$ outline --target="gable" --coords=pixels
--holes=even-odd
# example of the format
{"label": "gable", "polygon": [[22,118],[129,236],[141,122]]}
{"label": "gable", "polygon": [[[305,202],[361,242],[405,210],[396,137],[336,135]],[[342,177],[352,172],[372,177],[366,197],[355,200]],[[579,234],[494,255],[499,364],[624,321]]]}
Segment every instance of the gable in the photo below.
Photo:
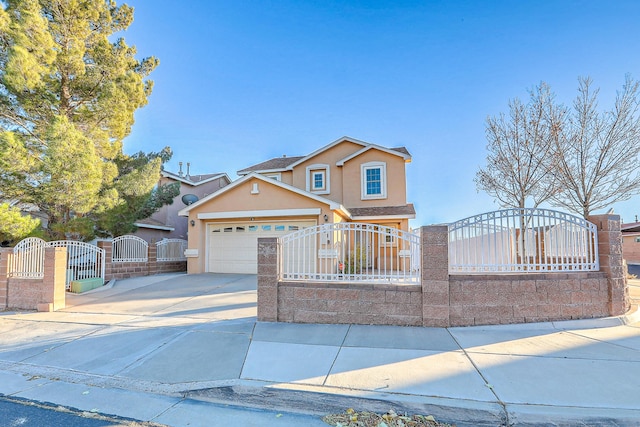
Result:
{"label": "gable", "polygon": [[183,216],[211,211],[217,212],[251,210],[267,210],[297,208],[308,206],[323,206],[333,210],[345,210],[342,206],[332,201],[303,191],[297,188],[255,173],[251,173],[214,193],[179,211],[179,215]]}

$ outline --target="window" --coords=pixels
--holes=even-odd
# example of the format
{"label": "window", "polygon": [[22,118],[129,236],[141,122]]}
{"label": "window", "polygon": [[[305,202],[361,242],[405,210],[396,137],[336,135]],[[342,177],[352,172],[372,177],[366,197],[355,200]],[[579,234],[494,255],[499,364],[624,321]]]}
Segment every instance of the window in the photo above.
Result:
{"label": "window", "polygon": [[325,189],[325,172],[323,171],[316,171],[312,173],[312,191],[323,190]]}
{"label": "window", "polygon": [[323,164],[315,164],[307,167],[306,170],[306,190],[318,194],[330,194],[330,170],[329,165]]}
{"label": "window", "polygon": [[386,198],[386,164],[381,162],[371,162],[361,165],[362,187],[362,199],[381,199]]}
{"label": "window", "polygon": [[265,174],[265,177],[273,179],[277,181],[281,181],[281,173],[272,173],[270,174]]}
{"label": "window", "polygon": [[635,236],[635,241],[636,243],[640,243],[640,236],[636,237]]}

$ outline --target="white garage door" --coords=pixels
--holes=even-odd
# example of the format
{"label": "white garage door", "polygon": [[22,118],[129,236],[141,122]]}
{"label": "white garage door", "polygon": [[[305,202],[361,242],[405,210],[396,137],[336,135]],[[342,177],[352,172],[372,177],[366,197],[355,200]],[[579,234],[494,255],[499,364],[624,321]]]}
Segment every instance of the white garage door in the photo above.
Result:
{"label": "white garage door", "polygon": [[277,221],[267,222],[256,222],[242,223],[212,224],[208,225],[209,252],[207,272],[257,274],[257,238],[262,237],[277,237],[291,233],[306,227],[314,226],[316,222],[308,221],[297,221],[281,222]]}

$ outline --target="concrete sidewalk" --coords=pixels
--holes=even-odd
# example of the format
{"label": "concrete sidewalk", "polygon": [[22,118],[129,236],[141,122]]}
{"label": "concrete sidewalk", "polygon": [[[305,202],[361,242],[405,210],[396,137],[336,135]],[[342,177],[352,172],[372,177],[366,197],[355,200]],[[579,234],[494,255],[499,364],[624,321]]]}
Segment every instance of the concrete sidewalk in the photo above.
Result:
{"label": "concrete sidewalk", "polygon": [[[67,309],[52,313],[0,312],[0,393],[174,426],[246,425],[321,426],[320,414],[343,411],[348,407],[384,412],[390,409],[434,415],[438,420],[467,426],[532,425],[640,426],[640,318],[636,313],[624,317],[582,321],[450,329],[345,325],[311,325],[256,322],[256,276],[203,274],[191,276],[169,275],[122,280],[110,288],[81,295],[67,295]],[[640,282],[634,282],[632,295],[640,295]]]}

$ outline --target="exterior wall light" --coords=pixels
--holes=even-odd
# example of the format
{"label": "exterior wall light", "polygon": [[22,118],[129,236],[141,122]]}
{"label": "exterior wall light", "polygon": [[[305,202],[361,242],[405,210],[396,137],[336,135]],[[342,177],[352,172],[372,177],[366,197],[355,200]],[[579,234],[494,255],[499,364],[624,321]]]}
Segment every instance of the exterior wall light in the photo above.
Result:
{"label": "exterior wall light", "polygon": [[193,228],[195,225],[195,221],[193,219],[189,221],[191,222],[190,223]]}

